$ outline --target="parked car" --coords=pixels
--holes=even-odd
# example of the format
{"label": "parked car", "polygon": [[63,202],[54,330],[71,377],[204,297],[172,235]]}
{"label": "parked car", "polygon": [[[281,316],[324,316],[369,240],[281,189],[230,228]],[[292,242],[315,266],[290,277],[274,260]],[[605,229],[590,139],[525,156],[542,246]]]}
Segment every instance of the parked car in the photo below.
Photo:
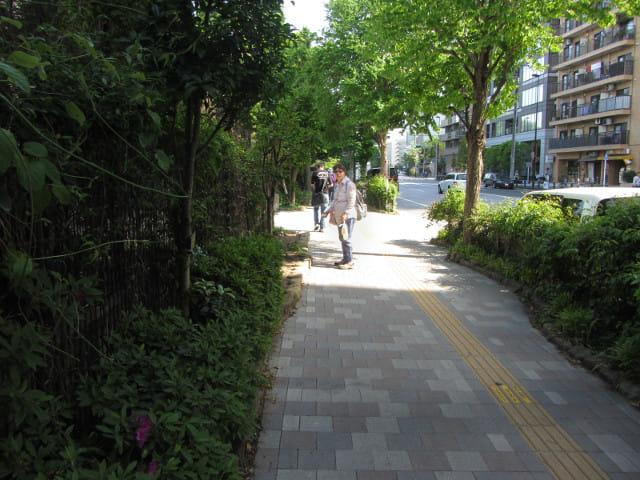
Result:
{"label": "parked car", "polygon": [[[389,167],[389,180],[394,182],[399,189],[399,184],[397,168],[393,167]],[[368,179],[381,174],[381,170],[379,167],[375,167],[367,171],[366,178]]]}
{"label": "parked car", "polygon": [[458,188],[465,189],[466,187],[467,173],[447,173],[444,177],[438,184],[438,193],[442,194],[446,192],[452,188]]}
{"label": "parked car", "polygon": [[486,173],[483,178],[483,183],[485,187],[494,186],[494,184],[497,178],[498,178],[497,174],[493,173]]}
{"label": "parked car", "polygon": [[496,188],[513,189],[514,187],[514,182],[504,177],[497,177],[494,181],[493,185]]}
{"label": "parked car", "polygon": [[568,188],[541,190],[532,191],[523,196],[522,201],[542,201],[546,200],[555,201],[563,207],[567,207],[571,209],[572,213],[578,217],[583,221],[587,220],[597,215],[601,215],[605,212],[606,208],[625,198],[632,198],[640,203],[640,190],[630,187],[576,187],[574,188]]}

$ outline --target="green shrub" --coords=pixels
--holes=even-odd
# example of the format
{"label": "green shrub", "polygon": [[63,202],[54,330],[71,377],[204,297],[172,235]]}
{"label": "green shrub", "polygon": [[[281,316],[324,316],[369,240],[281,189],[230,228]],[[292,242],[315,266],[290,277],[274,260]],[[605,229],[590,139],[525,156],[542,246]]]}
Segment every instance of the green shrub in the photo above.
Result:
{"label": "green shrub", "polygon": [[210,243],[194,257],[193,270],[194,286],[209,285],[210,294],[206,295],[194,288],[192,292],[192,310],[194,320],[202,322],[222,319],[230,312],[241,312],[251,330],[250,347],[255,349],[255,359],[260,358],[271,347],[271,339],[270,335],[279,324],[284,294],[281,269],[283,251],[281,242],[276,238],[260,235],[227,238],[216,243]]}
{"label": "green shrub", "polygon": [[[247,343],[247,330],[231,315],[220,321],[196,324],[172,310],[156,314],[140,309],[123,319],[123,327],[110,340],[110,355],[104,357],[85,380],[85,386],[79,393],[80,405],[90,408],[96,419],[96,428],[91,442],[108,465],[120,465],[122,472],[132,471],[128,478],[132,478],[138,468],[146,472],[158,468],[163,478],[238,478],[238,463],[234,452],[243,440],[256,426],[255,395],[259,374]],[[81,478],[101,478],[92,472],[92,461],[78,467],[82,473]]]}
{"label": "green shrub", "polygon": [[[3,411],[0,468],[0,477],[20,479],[49,478],[130,480],[146,478],[155,471],[165,479],[240,479],[237,453],[257,425],[256,394],[265,381],[257,363],[271,346],[274,330],[279,326],[283,291],[281,272],[282,248],[279,239],[251,236],[224,240],[194,252],[193,319],[184,319],[176,310],[154,313],[142,308],[123,316],[116,332],[105,340],[104,351],[86,375],[73,375],[74,383],[65,387],[74,393],[67,398],[54,395],[45,390],[54,382],[52,359],[57,349],[52,341],[58,335],[53,327],[72,323],[80,302],[92,301],[100,296],[91,278],[79,280],[49,275],[18,257],[9,269],[13,302],[22,305],[23,319],[0,312],[0,356],[3,365],[0,407]],[[57,314],[52,323],[44,321],[51,310]]]}
{"label": "green shrub", "polygon": [[623,174],[623,180],[628,183],[632,183],[634,178],[636,174],[636,171],[629,169],[627,169]]}
{"label": "green shrub", "polygon": [[0,388],[0,408],[3,412],[0,428],[3,434],[0,440],[0,478],[22,479],[43,478],[36,475],[64,470],[65,461],[61,456],[70,443],[68,427],[72,417],[71,403],[62,398],[56,397],[37,387],[38,383],[37,378],[47,374],[48,346],[51,341],[51,334],[34,322],[28,322],[22,325],[3,316],[0,319],[0,336],[2,367],[2,384]]}
{"label": "green shrub", "polygon": [[393,181],[386,181],[382,175],[376,175],[369,180],[367,184],[367,203],[374,208],[386,211],[395,211],[398,193],[398,189],[396,185]]}
{"label": "green shrub", "polygon": [[6,265],[0,271],[0,283],[3,287],[0,311],[0,409],[3,413],[0,423],[0,478],[29,479],[65,472],[68,464],[67,458],[74,450],[71,437],[76,413],[74,405],[76,375],[63,375],[66,371],[77,372],[79,361],[74,351],[70,350],[69,336],[74,336],[93,348],[78,328],[86,304],[100,299],[100,292],[95,288],[96,280],[90,276],[80,279],[47,270],[24,254],[13,252],[5,257]]}
{"label": "green shrub", "polygon": [[630,373],[630,376],[633,380],[640,381],[640,327],[636,325],[635,327],[628,326],[618,338],[613,346],[608,352],[614,359],[614,364],[624,371]]}
{"label": "green shrub", "polygon": [[607,209],[605,214],[582,224],[548,202],[519,202],[514,205],[505,205],[488,211],[481,208],[473,224],[471,243],[463,246],[460,240],[464,197],[455,193],[430,207],[429,218],[448,222],[445,230],[453,240],[451,251],[519,281],[530,288],[532,298],[545,300],[551,307],[551,318],[566,335],[602,353],[607,352],[628,377],[640,378],[639,354],[636,350],[640,328],[640,210],[640,203],[623,201]]}
{"label": "green shrub", "polygon": [[439,234],[439,238],[452,245],[462,238],[462,229],[464,209],[465,195],[464,191],[460,189],[450,189],[440,201],[432,203],[427,209],[426,214],[427,219],[433,222],[446,222],[446,224]]}

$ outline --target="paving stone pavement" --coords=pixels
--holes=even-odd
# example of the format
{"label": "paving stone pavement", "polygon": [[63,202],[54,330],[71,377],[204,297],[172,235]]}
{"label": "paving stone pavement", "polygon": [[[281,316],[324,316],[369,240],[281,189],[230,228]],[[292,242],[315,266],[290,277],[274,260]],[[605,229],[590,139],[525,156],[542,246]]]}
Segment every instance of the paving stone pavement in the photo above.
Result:
{"label": "paving stone pavement", "polygon": [[[303,294],[295,313],[285,322],[269,363],[274,375],[273,389],[267,394],[255,464],[255,480],[473,480],[587,478],[640,479],[640,412],[595,376],[568,361],[530,325],[526,309],[510,290],[477,272],[447,261],[444,250],[427,242],[432,233],[419,218],[373,213],[357,224],[354,236],[355,270],[338,270],[332,265],[341,255],[335,227],[311,233],[310,250],[314,263],[305,276]],[[457,349],[458,338],[445,335],[408,289],[407,277],[432,295],[468,329],[471,343],[486,347],[513,376],[540,411],[548,413],[557,428],[566,432],[602,473],[595,477],[572,472],[562,475],[548,465],[525,437],[522,426],[507,415],[501,403]],[[309,210],[278,213],[275,224],[289,230],[312,231],[313,213]],[[550,440],[560,454],[564,456],[562,441]]]}

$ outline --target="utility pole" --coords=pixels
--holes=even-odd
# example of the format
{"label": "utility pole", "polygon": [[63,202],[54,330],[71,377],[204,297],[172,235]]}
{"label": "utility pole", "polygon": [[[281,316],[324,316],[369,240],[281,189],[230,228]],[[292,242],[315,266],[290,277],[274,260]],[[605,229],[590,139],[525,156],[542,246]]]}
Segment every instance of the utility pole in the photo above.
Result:
{"label": "utility pole", "polygon": [[517,117],[518,95],[518,88],[517,86],[515,91],[516,95],[516,100],[514,106],[512,125],[512,143],[511,147],[510,168],[510,179],[513,179],[515,176],[515,164],[516,144],[515,137],[516,139],[517,121]]}
{"label": "utility pole", "polygon": [[532,74],[532,77],[536,79],[535,92],[535,96],[536,104],[534,122],[534,137],[532,159],[532,169],[534,177],[533,181],[534,183],[537,176],[536,171],[537,149],[538,114],[539,97],[538,92],[538,82],[537,80],[540,75],[538,74]]}

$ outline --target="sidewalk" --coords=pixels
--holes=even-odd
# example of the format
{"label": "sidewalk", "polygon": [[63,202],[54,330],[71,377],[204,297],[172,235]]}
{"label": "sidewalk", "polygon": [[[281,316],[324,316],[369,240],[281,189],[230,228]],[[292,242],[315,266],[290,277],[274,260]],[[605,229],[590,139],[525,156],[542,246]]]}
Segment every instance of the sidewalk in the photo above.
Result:
{"label": "sidewalk", "polygon": [[[262,430],[255,462],[255,480],[363,480],[640,479],[640,412],[606,386],[599,378],[570,363],[530,325],[526,310],[515,295],[505,287],[476,272],[445,260],[445,251],[428,243],[427,237],[434,234],[419,216],[372,214],[357,224],[354,236],[355,270],[337,270],[332,263],[341,257],[335,227],[311,233],[310,250],[313,259],[296,313],[286,321],[270,362],[275,384],[265,399]],[[279,212],[275,224],[289,230],[312,230],[314,216],[309,208],[302,212]]]}

